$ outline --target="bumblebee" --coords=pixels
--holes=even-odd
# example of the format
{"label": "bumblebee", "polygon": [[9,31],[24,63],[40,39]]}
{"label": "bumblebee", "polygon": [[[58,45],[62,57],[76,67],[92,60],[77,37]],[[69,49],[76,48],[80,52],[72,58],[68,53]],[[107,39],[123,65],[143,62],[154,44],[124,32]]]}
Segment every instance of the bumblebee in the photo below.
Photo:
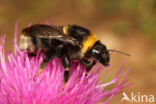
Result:
{"label": "bumblebee", "polygon": [[67,73],[71,66],[70,61],[73,60],[77,60],[81,62],[83,66],[85,66],[88,72],[95,64],[98,59],[99,61],[99,62],[105,66],[109,66],[110,57],[109,50],[107,50],[106,46],[100,42],[94,33],[87,29],[83,27],[77,25],[73,25],[57,26],[51,25],[37,24],[29,27],[27,27],[22,30],[22,34],[20,38],[20,44],[19,46],[21,50],[26,51],[28,52],[30,56],[35,55],[38,51],[44,53],[45,57],[43,61],[44,62],[48,62],[52,59],[56,57],[60,57],[63,66],[66,70],[66,74]]}

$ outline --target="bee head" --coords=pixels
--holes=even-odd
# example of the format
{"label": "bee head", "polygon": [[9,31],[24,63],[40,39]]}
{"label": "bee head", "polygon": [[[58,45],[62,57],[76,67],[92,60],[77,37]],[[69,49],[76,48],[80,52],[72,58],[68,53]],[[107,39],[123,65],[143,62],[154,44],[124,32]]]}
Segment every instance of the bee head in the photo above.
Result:
{"label": "bee head", "polygon": [[108,66],[109,65],[110,57],[109,53],[106,48],[106,46],[102,44],[98,41],[99,42],[96,42],[92,49],[92,56],[95,60],[99,60],[100,62],[101,63],[106,66]]}

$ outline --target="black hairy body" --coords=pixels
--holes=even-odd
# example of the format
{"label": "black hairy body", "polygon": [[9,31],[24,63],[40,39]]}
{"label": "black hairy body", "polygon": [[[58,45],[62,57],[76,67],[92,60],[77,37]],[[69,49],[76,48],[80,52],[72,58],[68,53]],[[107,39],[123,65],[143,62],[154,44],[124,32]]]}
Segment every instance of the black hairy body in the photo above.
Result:
{"label": "black hairy body", "polygon": [[96,35],[87,29],[77,25],[57,26],[51,25],[35,24],[37,25],[33,25],[22,30],[21,40],[20,43],[20,49],[24,51],[27,51],[30,55],[33,54],[37,53],[38,51],[44,53],[45,57],[46,58],[42,61],[44,62],[48,62],[55,57],[59,57],[61,58],[63,67],[67,70],[71,69],[70,68],[70,61],[73,60],[77,60],[81,62],[86,68],[86,69],[90,70],[92,67],[96,62],[98,59],[103,65],[107,66],[109,63],[110,58],[109,57],[109,53],[106,48],[106,46],[99,41],[96,36]]}

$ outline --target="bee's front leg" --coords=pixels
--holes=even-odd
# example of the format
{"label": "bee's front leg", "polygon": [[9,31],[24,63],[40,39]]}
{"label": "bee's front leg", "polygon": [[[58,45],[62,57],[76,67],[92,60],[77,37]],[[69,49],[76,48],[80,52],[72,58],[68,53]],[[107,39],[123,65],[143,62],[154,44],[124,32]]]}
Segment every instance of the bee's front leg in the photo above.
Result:
{"label": "bee's front leg", "polygon": [[87,68],[86,69],[88,73],[91,69],[96,63],[96,61],[94,60],[91,62],[85,59],[84,59],[81,61],[82,65],[83,65]]}

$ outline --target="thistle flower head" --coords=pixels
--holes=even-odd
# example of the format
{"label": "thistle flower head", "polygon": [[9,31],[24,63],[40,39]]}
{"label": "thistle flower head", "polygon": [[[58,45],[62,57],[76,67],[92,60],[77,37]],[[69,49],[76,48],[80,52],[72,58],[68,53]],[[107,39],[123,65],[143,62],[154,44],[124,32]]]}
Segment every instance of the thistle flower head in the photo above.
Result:
{"label": "thistle flower head", "polygon": [[[110,68],[111,67],[105,68],[102,66],[98,67],[98,62],[88,74],[87,74],[85,69],[80,63],[76,62],[72,62],[72,65],[70,71],[69,79],[65,86],[64,81],[64,69],[61,64],[59,58],[54,58],[56,59],[51,60],[43,72],[36,77],[34,77],[36,73],[38,73],[40,69],[40,65],[43,59],[42,55],[38,55],[37,57],[29,58],[27,54],[20,51],[16,43],[17,27],[16,25],[15,34],[14,45],[15,51],[15,55],[11,52],[6,54],[8,61],[5,60],[4,44],[5,42],[5,35],[0,37],[0,42],[1,40],[0,47],[0,104],[96,104],[100,102],[105,98],[107,99],[101,103],[106,104],[107,104],[117,92],[124,88],[129,86],[131,84],[127,84],[127,81],[126,74],[128,71],[120,75],[122,68],[119,71],[114,77],[113,79],[108,82],[103,84],[102,82],[104,81],[107,74]],[[106,70],[105,74],[101,80],[98,80],[100,73],[102,70]],[[116,85],[113,89],[106,90],[106,86],[116,83]]]}

